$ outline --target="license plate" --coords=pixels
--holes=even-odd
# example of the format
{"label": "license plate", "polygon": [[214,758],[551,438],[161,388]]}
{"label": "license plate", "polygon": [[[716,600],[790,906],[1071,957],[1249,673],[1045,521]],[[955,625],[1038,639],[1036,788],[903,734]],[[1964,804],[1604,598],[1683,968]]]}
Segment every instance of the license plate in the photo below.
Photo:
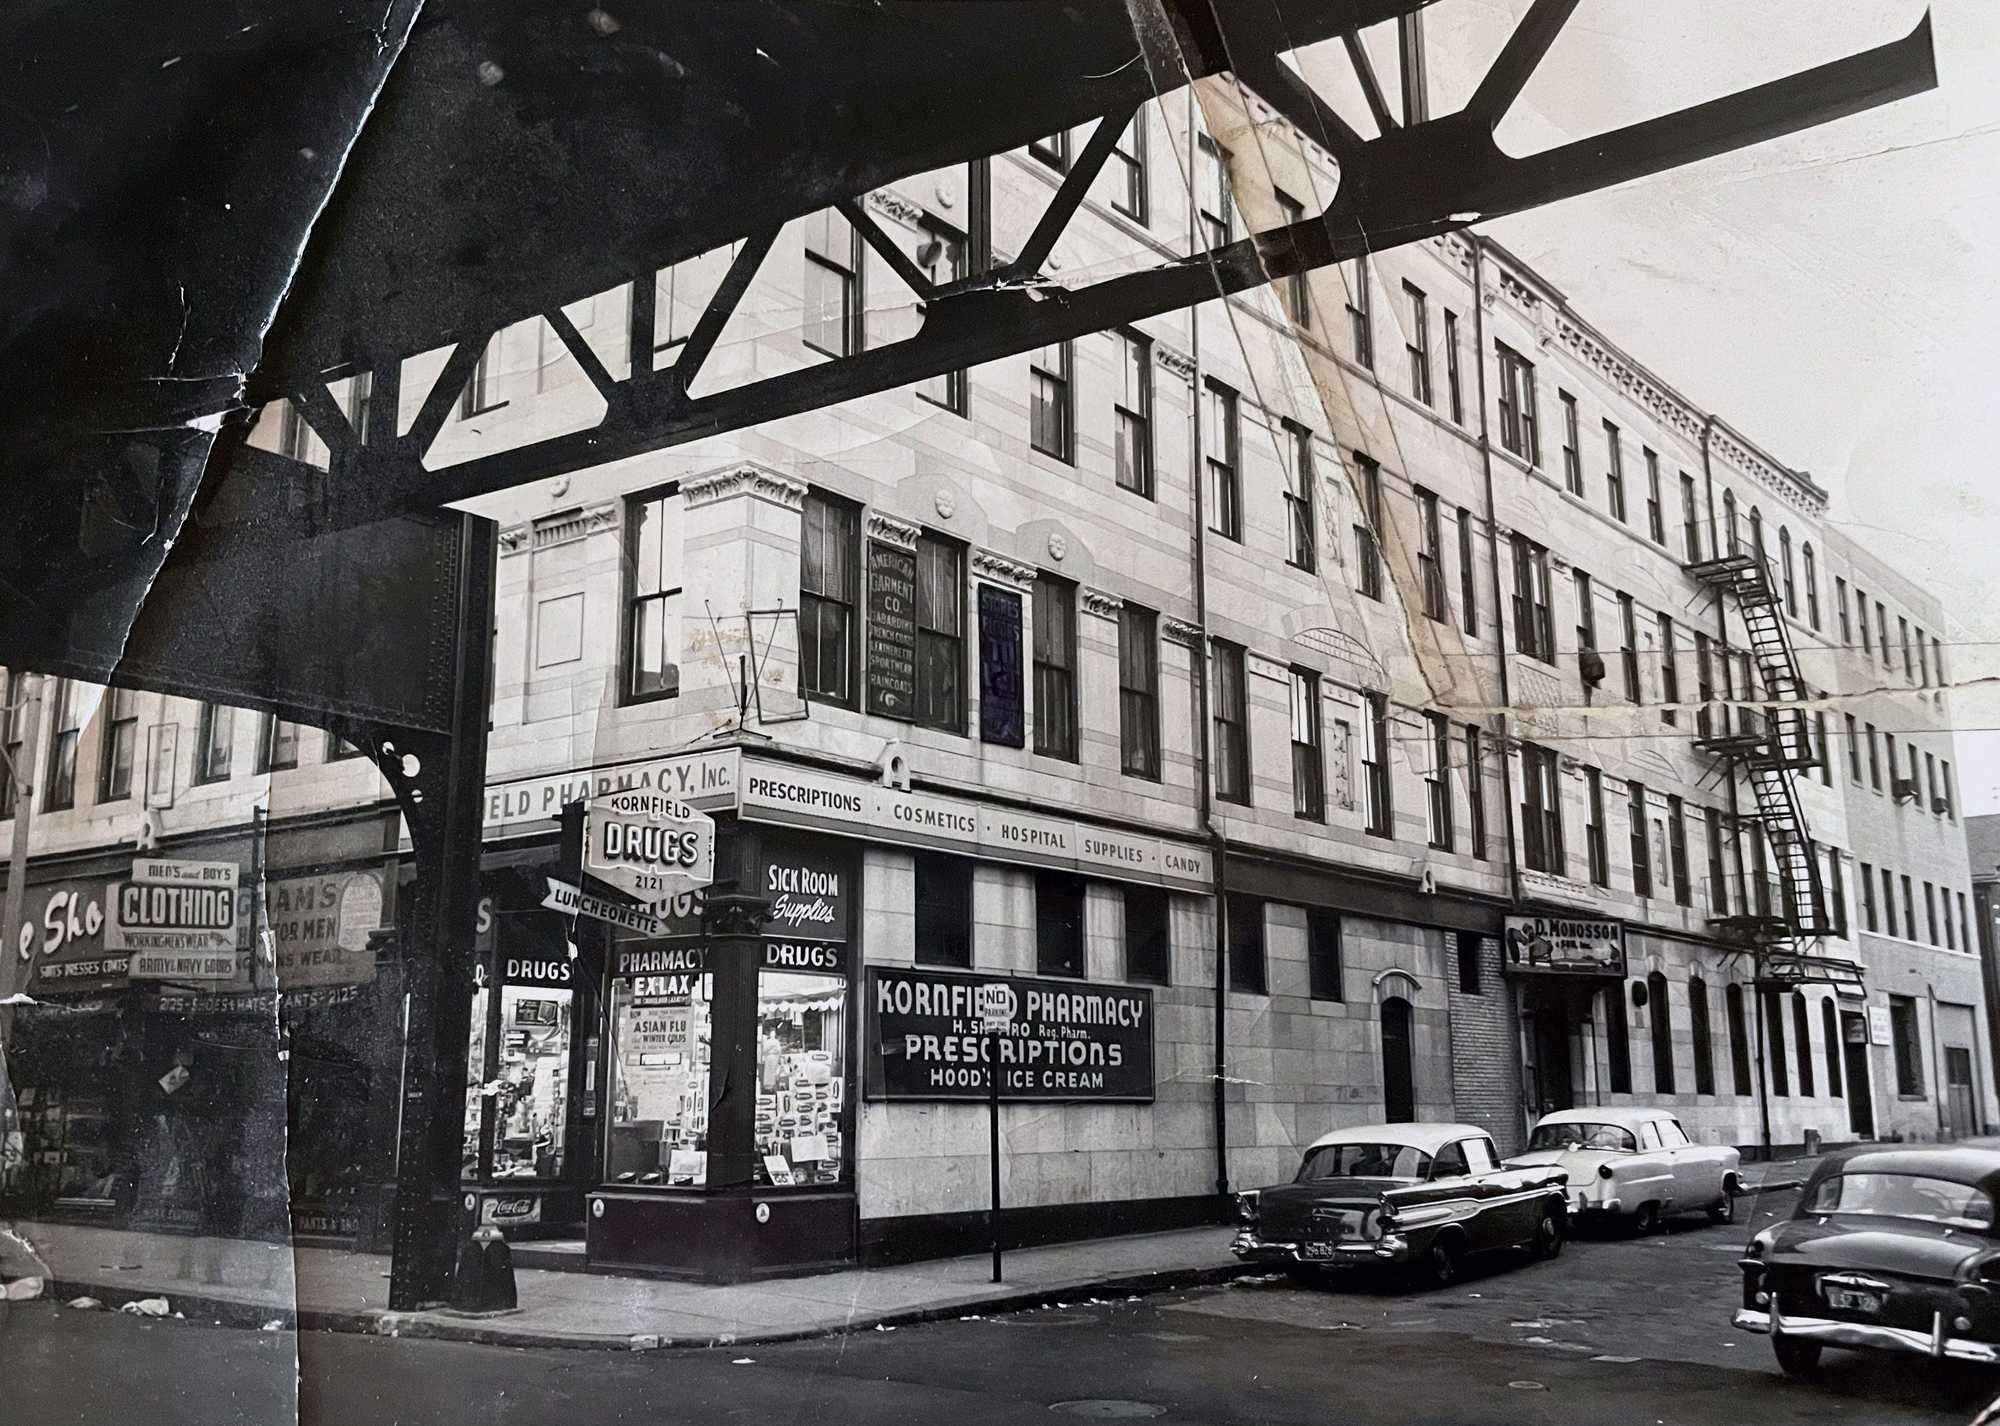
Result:
{"label": "license plate", "polygon": [[1881,1297],[1873,1293],[1828,1286],[1824,1291],[1828,1305],[1833,1309],[1872,1313],[1877,1312],[1883,1303]]}
{"label": "license plate", "polygon": [[1331,1243],[1309,1242],[1301,1245],[1301,1255],[1305,1260],[1332,1260],[1335,1256],[1335,1245]]}

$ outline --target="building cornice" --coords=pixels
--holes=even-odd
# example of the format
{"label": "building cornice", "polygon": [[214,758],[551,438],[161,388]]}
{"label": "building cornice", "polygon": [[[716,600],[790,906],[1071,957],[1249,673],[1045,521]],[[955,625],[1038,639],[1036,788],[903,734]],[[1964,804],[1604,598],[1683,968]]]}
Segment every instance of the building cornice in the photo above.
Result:
{"label": "building cornice", "polygon": [[803,483],[762,467],[746,464],[698,475],[684,480],[681,487],[685,508],[693,510],[731,498],[747,495],[763,499],[791,510],[801,510],[807,487]]}

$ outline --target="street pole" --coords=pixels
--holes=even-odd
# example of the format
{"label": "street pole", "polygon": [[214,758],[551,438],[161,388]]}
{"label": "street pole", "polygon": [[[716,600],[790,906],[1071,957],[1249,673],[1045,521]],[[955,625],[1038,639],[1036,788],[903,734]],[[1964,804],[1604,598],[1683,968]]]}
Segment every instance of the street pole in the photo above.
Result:
{"label": "street pole", "polygon": [[989,1087],[988,1105],[989,1109],[990,1214],[992,1262],[992,1283],[1002,1283],[1001,1194],[999,1116],[999,1083],[998,1032],[989,1020],[986,1034]]}
{"label": "street pole", "polygon": [[27,963],[20,940],[24,917],[29,848],[44,679],[38,672],[23,674],[23,697],[19,710],[10,710],[9,722],[21,718],[18,759],[12,757],[0,745],[0,761],[7,762],[6,773],[13,781],[15,792],[11,849],[4,901],[0,910],[0,996],[0,1051],[11,1045],[14,1011],[11,997],[25,990]]}

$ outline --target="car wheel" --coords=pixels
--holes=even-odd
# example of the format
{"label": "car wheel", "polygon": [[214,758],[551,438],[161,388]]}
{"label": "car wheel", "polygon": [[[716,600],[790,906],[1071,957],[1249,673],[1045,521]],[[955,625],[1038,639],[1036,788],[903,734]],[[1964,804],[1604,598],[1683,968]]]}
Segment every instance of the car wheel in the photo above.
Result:
{"label": "car wheel", "polygon": [[1662,1221],[1660,1207],[1657,1202],[1642,1205],[1635,1216],[1633,1224],[1634,1233],[1639,1236],[1649,1236],[1660,1231]]}
{"label": "car wheel", "polygon": [[1729,1224],[1734,1222],[1736,1217],[1735,1194],[1726,1190],[1722,1199],[1708,1210],[1710,1221],[1715,1224]]}
{"label": "car wheel", "polygon": [[1562,1213],[1553,1206],[1545,1206],[1538,1221],[1532,1243],[1532,1251],[1538,1259],[1551,1260],[1559,1256],[1563,1249],[1566,1233]]}
{"label": "car wheel", "polygon": [[1786,1375],[1797,1378],[1805,1378],[1814,1374],[1819,1366],[1823,1350],[1822,1343],[1779,1335],[1772,1338],[1774,1354],[1781,1369]]}
{"label": "car wheel", "polygon": [[1455,1241],[1441,1235],[1433,1239],[1422,1260],[1422,1275],[1426,1284],[1432,1287],[1445,1287],[1456,1281],[1460,1272],[1459,1254]]}

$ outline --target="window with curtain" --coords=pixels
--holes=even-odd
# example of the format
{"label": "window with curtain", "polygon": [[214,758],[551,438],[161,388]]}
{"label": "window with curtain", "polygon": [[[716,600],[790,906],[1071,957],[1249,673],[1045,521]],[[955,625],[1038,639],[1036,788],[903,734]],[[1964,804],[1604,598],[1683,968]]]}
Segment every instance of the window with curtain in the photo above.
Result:
{"label": "window with curtain", "polygon": [[856,666],[858,651],[859,520],[857,507],[813,490],[804,499],[802,525],[800,639],[802,688],[808,696],[849,708],[856,707]]}
{"label": "window with curtain", "polygon": [[1073,348],[1069,342],[1055,342],[1036,349],[1029,356],[1030,384],[1030,436],[1033,449],[1065,462],[1073,460],[1072,392],[1073,388]]}
{"label": "window with curtain", "polygon": [[965,659],[965,633],[964,546],[924,532],[917,541],[916,662],[915,722],[949,732],[962,732],[965,725],[964,673]]}
{"label": "window with curtain", "polygon": [[1037,577],[1033,590],[1033,633],[1035,750],[1038,754],[1074,761],[1078,758],[1077,672],[1076,663],[1075,585],[1044,573]]}

